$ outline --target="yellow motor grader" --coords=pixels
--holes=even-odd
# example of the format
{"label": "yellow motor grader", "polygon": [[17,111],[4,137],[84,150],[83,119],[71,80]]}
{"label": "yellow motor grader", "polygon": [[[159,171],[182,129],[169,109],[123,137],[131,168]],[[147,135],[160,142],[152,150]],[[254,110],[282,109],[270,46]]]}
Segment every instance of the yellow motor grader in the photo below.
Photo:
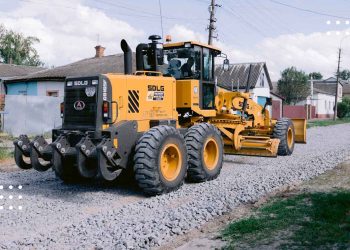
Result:
{"label": "yellow motor grader", "polygon": [[220,173],[223,163],[223,154],[238,154],[258,156],[292,155],[295,142],[305,142],[305,120],[292,121],[288,119],[272,120],[267,106],[272,104],[269,98],[263,107],[254,102],[250,97],[248,85],[245,92],[232,92],[217,87],[214,73],[215,57],[222,55],[220,49],[194,41],[162,44],[158,35],[152,35],[149,43],[139,44],[136,49],[136,72],[132,74],[132,51],[125,40],[121,40],[121,47],[124,53],[124,74],[104,74],[87,77],[70,77],[66,79],[64,101],[61,105],[62,127],[52,130],[52,143],[48,144],[42,136],[38,136],[31,142],[26,135],[21,135],[15,142],[15,159],[18,166],[23,169],[33,168],[39,171],[45,171],[52,168],[58,177],[65,181],[73,181],[79,178],[113,181],[123,172],[132,170],[139,186],[146,193],[153,195],[167,192],[180,188],[185,178],[196,183],[215,179]]}

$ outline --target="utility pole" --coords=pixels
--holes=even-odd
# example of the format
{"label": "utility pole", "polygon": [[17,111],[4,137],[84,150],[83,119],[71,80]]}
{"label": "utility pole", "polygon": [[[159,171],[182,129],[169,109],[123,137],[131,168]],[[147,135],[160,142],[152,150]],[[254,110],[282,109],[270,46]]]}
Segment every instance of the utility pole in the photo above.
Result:
{"label": "utility pole", "polygon": [[208,44],[211,45],[212,45],[212,40],[213,38],[217,38],[218,37],[214,35],[215,29],[216,31],[215,22],[217,21],[215,17],[215,9],[216,7],[220,7],[222,6],[217,4],[216,5],[215,0],[211,0],[211,4],[209,6],[210,17],[209,22],[208,31],[209,29]]}
{"label": "utility pole", "polygon": [[162,9],[161,0],[159,0],[159,5],[160,19],[161,28],[162,38],[163,43],[164,41],[164,37],[163,22]]}
{"label": "utility pole", "polygon": [[333,119],[335,122],[337,115],[337,107],[338,99],[339,83],[340,66],[341,54],[341,47],[339,48],[338,57],[338,65],[337,70],[336,85],[335,102],[334,111],[334,115]]}

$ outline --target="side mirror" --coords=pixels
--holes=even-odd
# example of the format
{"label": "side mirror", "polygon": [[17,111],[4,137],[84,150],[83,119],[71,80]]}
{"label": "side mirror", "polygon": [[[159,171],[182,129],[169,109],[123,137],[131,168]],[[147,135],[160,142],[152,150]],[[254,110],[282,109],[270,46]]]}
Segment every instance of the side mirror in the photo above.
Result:
{"label": "side mirror", "polygon": [[228,71],[229,67],[230,64],[228,59],[226,59],[228,58],[224,59],[223,64],[223,69],[224,71]]}

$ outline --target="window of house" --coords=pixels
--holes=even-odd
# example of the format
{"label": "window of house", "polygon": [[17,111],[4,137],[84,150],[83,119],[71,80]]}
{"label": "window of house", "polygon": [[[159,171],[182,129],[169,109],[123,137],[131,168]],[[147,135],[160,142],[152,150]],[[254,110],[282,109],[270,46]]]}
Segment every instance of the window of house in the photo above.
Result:
{"label": "window of house", "polygon": [[51,90],[46,92],[48,93],[45,95],[53,97],[58,97],[59,95],[59,91],[57,90],[53,90],[51,91]]}
{"label": "window of house", "polygon": [[327,111],[327,101],[325,99],[325,108]]}
{"label": "window of house", "polygon": [[265,76],[263,72],[260,79],[260,87],[264,87],[264,80]]}

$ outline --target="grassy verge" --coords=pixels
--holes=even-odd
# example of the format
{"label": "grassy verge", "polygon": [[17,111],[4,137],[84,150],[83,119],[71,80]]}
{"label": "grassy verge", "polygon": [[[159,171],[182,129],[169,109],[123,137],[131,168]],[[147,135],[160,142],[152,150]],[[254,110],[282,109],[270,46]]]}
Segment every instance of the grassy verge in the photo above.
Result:
{"label": "grassy verge", "polygon": [[5,160],[13,157],[13,152],[10,150],[5,148],[1,148],[0,146],[0,161],[3,160]]}
{"label": "grassy verge", "polygon": [[262,207],[257,209],[256,213],[250,217],[230,224],[223,232],[223,236],[228,242],[227,249],[262,247],[260,246],[282,249],[316,249],[325,248],[348,249],[350,246],[350,191],[339,190],[334,192],[304,193],[286,198],[276,198]]}
{"label": "grassy verge", "polygon": [[312,127],[323,126],[328,126],[333,125],[346,123],[350,123],[350,119],[349,117],[345,117],[347,118],[338,119],[335,121],[331,120],[333,119],[327,120],[321,120],[309,121],[307,122],[307,126],[308,128]]}

